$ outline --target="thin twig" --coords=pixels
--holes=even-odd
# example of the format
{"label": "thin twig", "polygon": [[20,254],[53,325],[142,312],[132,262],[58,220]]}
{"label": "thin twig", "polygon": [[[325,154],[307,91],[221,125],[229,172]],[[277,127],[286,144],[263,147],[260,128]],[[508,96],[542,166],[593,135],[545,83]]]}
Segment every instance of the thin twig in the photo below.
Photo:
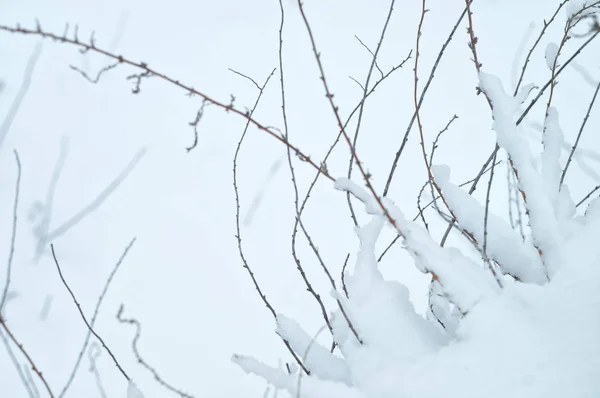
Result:
{"label": "thin twig", "polygon": [[[334,290],[336,289],[335,283],[330,273],[310,235],[300,217],[299,193],[295,170],[293,165],[291,149],[288,147],[286,153],[294,195],[295,220],[291,240],[291,247],[292,257],[308,291],[314,298],[320,308],[322,316],[329,331],[333,336],[333,329],[327,311],[320,294],[315,291],[307,276],[297,253],[297,237],[298,227],[300,226],[310,246],[318,261],[328,278]],[[284,138],[289,141],[289,128],[287,116],[287,108],[285,90],[285,84],[283,58],[283,33],[285,18],[285,14],[282,0],[279,1],[281,20],[279,28],[279,49],[278,54],[280,78],[280,85],[282,117],[284,122]]]}
{"label": "thin twig", "polygon": [[[364,48],[370,53],[372,57],[376,59],[377,58],[376,56],[370,48],[356,35],[355,36],[355,37]],[[383,73],[376,60],[375,62],[375,66],[380,73],[382,78],[384,75],[384,73]]]}
{"label": "thin twig", "polygon": [[[545,117],[547,121],[553,98],[554,91],[557,84],[556,77],[556,69],[558,66],[558,59],[566,43],[570,38],[571,29],[581,20],[580,15],[590,8],[598,5],[600,1],[597,1],[590,5],[586,5],[580,10],[568,18],[565,24],[564,33],[553,61],[552,62],[550,85],[550,91],[548,101],[546,107]],[[545,133],[547,126],[546,121],[544,124],[543,136],[545,139]],[[543,140],[544,146],[545,148],[545,140]]]}
{"label": "thin twig", "polygon": [[[237,162],[241,147],[251,122],[254,111],[257,107],[265,87],[268,82],[275,71],[275,68],[267,78],[261,89],[253,107],[250,111],[247,122],[237,145],[233,160],[233,184],[235,196],[236,208],[236,236],[238,251],[243,267],[248,273],[259,296],[275,320],[277,320],[277,314],[273,307],[262,290],[245,256],[242,244],[240,221],[240,206],[239,191],[237,183],[237,177],[238,167]],[[290,353],[306,374],[311,374],[294,351],[287,340],[281,339]]]}
{"label": "thin twig", "polygon": [[4,25],[0,25],[0,30],[12,33],[18,33],[26,35],[31,35],[53,40],[63,43],[67,43],[80,48],[80,51],[85,52],[91,51],[105,56],[121,63],[143,71],[142,73],[130,76],[130,78],[135,80],[134,93],[139,92],[142,78],[152,77],[156,77],[182,89],[190,96],[198,96],[226,111],[231,112],[247,120],[248,122],[290,148],[304,161],[320,172],[331,181],[336,181],[327,171],[321,170],[319,164],[314,161],[293,144],[287,141],[271,128],[257,121],[244,111],[236,108],[230,103],[218,101],[194,88],[149,67],[147,63],[133,61],[125,58],[121,55],[117,55],[101,48],[97,47],[93,39],[88,43],[66,37],[61,36],[42,30],[39,23],[35,29],[27,29],[20,26],[13,27]]}
{"label": "thin twig", "polygon": [[[492,162],[500,148],[496,143],[495,147],[490,156],[484,163],[475,179],[474,179],[470,188],[468,192],[470,196],[474,191],[475,191],[480,179],[484,174],[489,164]],[[448,237],[450,232],[454,226],[456,221],[454,218],[449,224],[444,234],[440,243],[440,246],[444,246],[445,243]]]}
{"label": "thin twig", "polygon": [[149,371],[157,382],[167,389],[183,398],[194,398],[194,396],[184,392],[180,389],[173,386],[162,378],[155,368],[148,364],[148,362],[143,359],[140,353],[137,345],[141,334],[141,323],[135,318],[123,318],[124,306],[121,305],[116,316],[117,320],[121,323],[133,325],[136,329],[135,335],[132,341],[132,349],[136,358],[137,362]]}
{"label": "thin twig", "polygon": [[[344,126],[346,128],[360,107],[363,101],[367,99],[370,95],[374,93],[375,89],[397,70],[403,67],[406,62],[412,57],[412,49],[407,56],[402,62],[391,69],[384,77],[377,81],[369,92],[366,98],[358,103],[347,118]],[[300,208],[300,216],[304,211],[308,200],[319,178],[321,173],[317,172],[308,189]],[[330,146],[323,160],[322,165],[325,165],[330,156],[342,137],[342,131],[339,131],[334,141]]]}
{"label": "thin twig", "polygon": [[[414,69],[413,102],[415,109],[416,117],[420,140],[420,144],[424,161],[433,195],[433,187],[437,191],[439,196],[444,204],[451,214],[453,218],[456,218],[453,211],[448,204],[442,191],[436,182],[430,165],[425,147],[424,131],[420,114],[420,108],[418,98],[418,65],[419,58],[420,40],[422,33],[422,29],[425,15],[428,11],[426,8],[426,0],[422,0],[422,4],[421,15],[417,31],[416,46],[416,51]],[[471,236],[472,240],[475,240],[471,233],[464,231],[467,235]]]}
{"label": "thin twig", "polygon": [[[432,82],[438,67],[447,47],[453,39],[455,33],[466,14],[466,7],[459,17],[441,48],[431,70],[427,81],[420,95],[418,106],[419,110],[422,105],[426,94]],[[387,179],[383,193],[383,196],[387,196],[400,158],[403,152],[413,125],[416,119],[417,113],[416,109],[415,109],[405,133],[399,149],[396,153]]]}
{"label": "thin twig", "polygon": [[588,107],[588,109],[581,125],[575,142],[572,148],[570,153],[566,164],[562,172],[560,180],[560,187],[562,187],[567,171],[573,158],[575,152],[580,140],[583,131],[585,127],[588,120],[589,116],[597,97],[597,95],[600,89],[600,81],[596,86],[592,99]]}
{"label": "thin twig", "polygon": [[465,0],[467,12],[468,20],[468,25],[467,32],[470,38],[469,46],[472,52],[473,56],[473,61],[478,72],[480,72],[482,65],[478,58],[477,47],[476,47],[478,39],[475,35],[473,27],[473,23],[471,7],[472,0]]}
{"label": "thin twig", "polygon": [[600,185],[599,185],[594,188],[582,199],[577,203],[576,207],[578,207],[591,197],[596,191],[600,190]]}
{"label": "thin twig", "polygon": [[[554,76],[555,80],[561,73],[581,52],[586,47],[600,34],[600,31],[596,31],[593,35],[580,46],[573,54],[556,72]],[[534,98],[523,112],[515,124],[519,125],[527,115],[544,93],[547,88],[552,84],[553,79],[550,79],[541,89],[536,97]]]}
{"label": "thin twig", "polygon": [[82,310],[80,305],[75,296],[73,292],[63,276],[62,271],[55,252],[54,245],[52,244],[50,245],[53,258],[59,274],[61,280],[68,291],[74,303],[75,303],[80,315],[87,327],[90,332],[99,340],[103,347],[108,353],[111,357],[114,363],[126,380],[130,382],[130,378],[124,370],[112,352],[101,337],[95,332],[90,324],[87,320]]}
{"label": "thin twig", "polygon": [[560,3],[555,12],[552,16],[547,23],[544,19],[544,26],[541,31],[537,39],[529,51],[524,62],[517,84],[515,88],[513,96],[516,96],[518,93],[521,85],[529,62],[532,54],[535,49],[540,42],[545,33],[547,29],[552,23],[554,21],[560,10],[569,0],[565,0],[561,3]]}
{"label": "thin twig", "polygon": [[[460,184],[459,187],[462,187],[469,184],[473,184],[469,190],[469,194],[473,193],[478,182],[480,178],[491,170],[491,167],[487,168],[487,166],[493,157],[494,152],[488,162],[485,163],[485,168],[480,171],[475,178]],[[378,258],[379,263],[385,255],[395,244],[399,239],[401,235],[397,235],[390,243]],[[412,220],[413,222],[416,221],[427,208],[434,204],[435,200],[439,199],[439,196],[434,198],[415,215]],[[454,220],[449,226],[446,232],[447,234],[454,225]],[[494,164],[498,165],[502,161],[499,161]],[[423,186],[426,187],[427,183]]]}
{"label": "thin twig", "polygon": [[491,170],[487,188],[485,205],[484,220],[484,232],[482,252],[483,252],[483,259],[486,264],[493,275],[496,281],[500,288],[503,287],[501,282],[488,256],[487,250],[488,242],[488,231],[489,209],[490,201],[491,189],[493,182],[494,177],[494,173],[496,162],[497,152],[493,158]]}
{"label": "thin twig", "polygon": [[350,256],[350,254],[348,253],[345,259],[344,264],[342,268],[341,275],[342,288],[344,292],[347,299],[349,298],[349,294],[347,288],[345,279],[346,271],[347,264]]}
{"label": "thin twig", "polygon": [[7,263],[7,271],[5,284],[0,301],[0,314],[2,313],[6,302],[11,279],[13,258],[14,257],[17,229],[17,220],[19,199],[22,168],[18,153],[14,150],[15,161],[17,166],[17,174],[13,207],[13,219],[9,252]]}
{"label": "thin twig", "polygon": [[69,67],[73,70],[81,74],[85,79],[91,83],[96,84],[98,83],[100,79],[103,75],[104,74],[120,65],[120,62],[115,62],[117,63],[110,64],[100,69],[97,73],[95,77],[90,77],[86,72],[79,68],[75,66],[71,65]]}
{"label": "thin twig", "polygon": [[102,291],[97,301],[91,321],[84,342],[83,346],[79,353],[74,366],[68,379],[59,396],[61,398],[65,395],[71,384],[74,381],[76,373],[80,365],[83,355],[87,348],[99,311],[101,305],[112,281],[116,273],[120,267],[136,240],[135,236],[126,247],[116,263],[105,283]]}
{"label": "thin twig", "polygon": [[35,397],[35,398],[39,398],[40,394],[38,389],[33,379],[31,372],[29,368],[25,363],[21,366],[23,367],[23,371],[27,379],[28,384],[32,387],[31,388],[32,392]]}
{"label": "thin twig", "polygon": [[30,398],[36,398],[35,392],[30,385],[29,381],[13,351],[7,338],[2,330],[0,330],[0,338],[2,341],[12,362],[14,367],[17,371],[18,375]]}
{"label": "thin twig", "polygon": [[[352,176],[353,167],[355,159],[354,153],[357,149],[358,138],[362,122],[364,110],[366,102],[365,99],[368,94],[368,90],[373,71],[377,63],[377,58],[384,40],[385,36],[394,8],[395,0],[391,0],[388,13],[381,33],[380,38],[375,51],[372,55],[372,60],[365,82],[363,89],[363,99],[361,102],[358,115],[358,119],[352,143],[352,153],[350,157],[347,177],[350,179]],[[346,195],[351,217],[355,226],[358,226],[358,222],[353,207],[350,193],[348,192]],[[358,37],[356,38],[366,47]]]}
{"label": "thin twig", "polygon": [[26,358],[30,365],[32,370],[36,373],[44,385],[49,394],[50,398],[54,398],[54,395],[50,387],[47,382],[42,373],[36,365],[25,349],[23,345],[19,343],[6,324],[4,317],[0,313],[0,326],[2,326],[8,336],[19,349]]}
{"label": "thin twig", "polygon": [[238,71],[231,68],[228,68],[230,71],[245,78],[250,81],[256,86],[259,91],[262,90],[262,89],[255,80],[248,76]]}
{"label": "thin twig", "polygon": [[315,40],[312,29],[305,12],[302,0],[298,0],[300,12],[309,37],[315,60],[318,68],[325,93],[327,99],[343,137],[347,143],[349,148],[363,178],[366,186],[379,207],[381,208],[383,214],[390,224],[400,233],[402,233],[399,229],[395,220],[389,213],[388,209],[384,206],[381,198],[376,192],[371,182],[371,174],[367,172],[363,164],[360,160],[349,136],[345,129],[343,122],[341,120],[338,108],[333,100],[334,95],[330,89],[325,74],[323,65],[321,61],[321,55],[317,49]]}

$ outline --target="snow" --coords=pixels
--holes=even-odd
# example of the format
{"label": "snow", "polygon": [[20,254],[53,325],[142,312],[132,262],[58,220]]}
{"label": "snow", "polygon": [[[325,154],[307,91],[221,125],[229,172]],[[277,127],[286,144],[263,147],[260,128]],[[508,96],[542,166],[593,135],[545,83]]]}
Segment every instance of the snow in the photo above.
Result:
{"label": "snow", "polygon": [[561,153],[561,149],[564,142],[564,137],[559,124],[558,112],[553,106],[548,109],[543,137],[543,142],[544,148],[542,154],[542,176],[547,194],[552,203],[555,208],[557,207],[560,179],[562,168],[559,161]]}
{"label": "snow", "polygon": [[505,92],[500,80],[496,77],[482,72],[480,76],[480,88],[489,98],[493,106],[493,128],[497,135],[498,145],[507,151],[519,175],[519,183],[526,199],[525,205],[529,213],[533,243],[542,252],[542,259],[550,276],[558,269],[563,261],[560,227],[555,214],[555,207],[547,194],[546,187],[548,183],[534,167],[531,161],[534,157],[527,142],[519,132],[515,123],[520,111],[520,102]]}
{"label": "snow", "polygon": [[277,334],[290,344],[294,351],[301,354],[305,365],[308,370],[319,374],[323,379],[328,380],[342,382],[350,385],[351,381],[348,367],[342,359],[334,356],[328,349],[317,343],[314,338],[308,335],[300,326],[297,322],[281,314],[277,315]]}
{"label": "snow", "polygon": [[[450,248],[442,248],[433,240],[425,228],[406,219],[400,209],[388,198],[384,198],[382,201],[388,213],[395,222],[397,228],[404,238],[404,245],[406,249],[414,258],[416,267],[422,272],[435,274],[443,287],[446,294],[450,297],[450,301],[458,306],[461,310],[466,312],[484,297],[496,294],[498,290],[498,286],[491,273],[481,268],[475,263],[461,253]],[[341,178],[335,183],[336,189],[348,191],[365,204],[365,210],[370,214],[375,214],[383,212],[377,201],[368,194],[366,190],[349,180]]]}
{"label": "snow", "polygon": [[[567,186],[559,187],[561,168],[559,158],[564,141],[556,108],[550,108],[546,118],[541,167],[537,168],[532,161],[535,157],[514,123],[530,87],[514,98],[506,93],[497,77],[481,73],[479,86],[493,104],[493,126],[499,146],[508,152],[526,200],[532,239],[524,241],[501,217],[490,213],[487,226],[487,253],[495,268],[512,277],[496,278],[483,259],[476,263],[456,248],[441,247],[421,225],[406,219],[398,206],[387,197],[376,200],[365,188],[346,178],[336,179],[334,189],[349,193],[363,203],[370,220],[356,229],[359,245],[355,267],[347,276],[348,298],[336,292],[332,293],[345,310],[348,320],[337,310],[332,318],[334,340],[338,343],[339,353],[332,354],[307,334],[299,324],[282,315],[278,315],[278,333],[289,342],[311,371],[309,376],[296,369],[289,373],[245,356],[234,356],[234,360],[244,371],[260,376],[276,388],[285,390],[292,396],[310,398],[437,398],[442,397],[485,398],[593,398],[600,394],[600,318],[595,315],[600,307],[600,246],[596,243],[600,232],[600,199],[592,200],[583,216],[577,215]],[[415,268],[434,277],[430,292],[430,306],[425,318],[416,313],[408,297],[408,291],[402,283],[384,278],[379,269],[375,249],[385,224],[400,233],[404,247],[412,256]],[[451,182],[449,166],[433,166],[434,180],[461,227],[473,235],[479,250],[483,251],[485,205]],[[350,323],[360,338],[355,338]]]}
{"label": "snow", "polygon": [[[518,232],[512,229],[504,219],[493,214],[488,214],[487,255],[492,259],[496,261],[502,272],[517,278],[523,282],[542,284],[547,281],[547,276],[537,250],[530,242],[524,242]],[[458,219],[460,226],[475,236],[479,248],[483,251],[485,206],[480,203],[465,191],[449,182],[449,168],[445,166],[434,166],[433,170],[436,182],[441,189],[448,204]]]}
{"label": "snow", "polygon": [[129,381],[127,391],[127,398],[144,398],[144,396],[140,390],[138,388],[133,381]]}

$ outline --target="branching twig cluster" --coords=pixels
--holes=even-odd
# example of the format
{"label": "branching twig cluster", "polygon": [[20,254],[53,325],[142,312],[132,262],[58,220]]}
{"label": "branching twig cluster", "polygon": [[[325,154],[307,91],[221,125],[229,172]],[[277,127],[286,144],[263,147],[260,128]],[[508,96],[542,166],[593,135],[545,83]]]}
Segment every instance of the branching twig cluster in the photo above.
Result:
{"label": "branching twig cluster", "polygon": [[[431,206],[448,225],[439,245],[444,246],[451,230],[455,229],[479,251],[483,264],[492,274],[499,286],[503,288],[502,265],[490,254],[488,233],[492,190],[500,149],[497,144],[474,178],[460,186],[470,185],[468,193],[472,195],[483,175],[489,174],[485,198],[482,239],[463,226],[448,203],[432,171],[434,156],[441,137],[458,117],[454,115],[436,136],[428,155],[425,122],[422,118],[423,102],[446,50],[466,16],[468,43],[477,74],[482,75],[482,63],[478,51],[478,37],[474,32],[473,0],[465,0],[465,7],[448,35],[437,56],[424,85],[420,86],[420,68],[425,16],[428,11],[425,0],[421,1],[421,12],[416,34],[415,49],[401,63],[384,73],[378,60],[396,2],[392,0],[377,45],[373,51],[356,35],[357,40],[371,55],[371,62],[364,83],[352,78],[362,89],[361,99],[344,122],[325,72],[324,62],[302,0],[298,0],[300,15],[307,34],[327,103],[337,124],[337,136],[322,161],[316,161],[290,141],[291,129],[288,123],[283,51],[284,11],[283,1],[279,0],[281,19],[279,30],[279,72],[283,130],[261,123],[254,116],[266,87],[276,70],[271,72],[262,85],[249,76],[234,69],[230,70],[254,85],[259,92],[252,109],[236,107],[236,96],[230,94],[229,101],[220,101],[141,62],[137,62],[97,46],[93,31],[88,41],[80,40],[77,25],[72,33],[68,24],[61,35],[45,31],[37,21],[34,29],[0,25],[0,31],[35,36],[75,46],[82,53],[95,53],[107,57],[111,62],[92,76],[79,67],[69,66],[91,83],[98,83],[105,74],[121,66],[133,68],[127,79],[132,82],[132,94],[139,94],[146,79],[154,78],[175,86],[191,97],[199,97],[200,103],[193,120],[188,123],[193,129],[193,143],[185,149],[189,152],[198,145],[198,130],[207,106],[212,106],[241,117],[246,123],[237,145],[233,159],[233,184],[236,206],[236,240],[242,266],[248,274],[258,295],[276,322],[279,316],[260,284],[245,254],[240,221],[239,156],[249,128],[254,127],[285,145],[294,198],[294,223],[291,239],[291,255],[306,289],[315,301],[325,324],[320,331],[327,329],[334,335],[332,315],[328,312],[324,300],[311,283],[298,250],[298,237],[300,231],[334,292],[351,299],[352,293],[346,285],[346,272],[350,254],[346,256],[341,271],[341,286],[330,269],[302,217],[317,180],[322,176],[335,182],[326,162],[340,140],[345,141],[350,155],[347,177],[351,178],[356,167],[369,193],[383,215],[394,229],[396,236],[379,257],[379,262],[395,243],[407,235],[385,204],[400,158],[403,153],[415,122],[419,133],[419,143],[427,178],[417,198],[418,212],[413,221],[420,218],[426,229],[430,229],[424,212]],[[371,175],[358,153],[357,147],[368,98],[380,84],[414,55],[412,96],[413,114],[391,166],[382,195],[377,194]],[[562,37],[552,64],[550,77],[515,122],[518,127],[547,90],[546,117],[549,113],[556,91],[557,79],[563,71],[600,33],[598,14],[589,12],[598,8],[600,0],[588,4],[567,18]],[[64,396],[73,381],[92,334],[100,342],[126,380],[131,380],[113,353],[94,329],[100,305],[117,270],[135,240],[127,247],[110,275],[98,300],[91,322],[87,320],[73,291],[66,281],[53,246],[50,245],[54,261],[63,285],[69,293],[87,327],[88,333],[70,376],[59,397]],[[62,168],[64,156],[59,159],[49,191],[44,219],[39,228],[38,251],[44,249],[47,243],[77,223],[99,205],[131,170],[143,154],[142,150],[117,180],[92,203],[56,230],[49,232],[49,221],[55,185]],[[11,244],[7,270],[7,280],[0,299],[0,325],[13,344],[17,346],[53,398],[52,392],[42,373],[8,327],[2,311],[8,295],[14,253],[21,172],[20,160],[15,152],[18,169]],[[529,215],[529,207],[511,158],[506,161],[509,196],[509,215],[512,226],[525,238],[525,215]],[[122,305],[117,315],[118,322],[132,324],[137,329],[131,345],[137,361],[152,374],[155,380],[170,391],[184,398],[193,397],[166,382],[141,356],[137,346],[142,326],[136,318],[124,318]],[[542,30],[525,57],[513,96],[518,96],[533,53],[568,0],[560,3],[551,18],[544,22]],[[598,83],[560,178],[562,186],[595,102],[600,87]],[[296,159],[311,166],[317,172],[302,200],[295,164]],[[298,395],[303,374],[310,375],[310,369],[305,365],[306,353],[295,352],[290,343],[281,335],[283,343],[302,370],[298,377]],[[444,287],[436,274],[430,271],[432,277],[429,308],[443,330],[447,327],[435,313],[430,299],[441,297]],[[563,63],[558,62],[569,40],[580,37],[587,40]],[[360,344],[365,344],[340,299],[336,299],[337,305],[351,332]],[[346,194],[353,225],[359,225],[350,193]],[[583,35],[572,31],[584,21],[591,23]],[[423,207],[421,199],[428,186],[432,200]],[[97,357],[90,352],[91,369],[99,380],[95,362]],[[349,123],[356,114],[357,119],[353,136],[348,131]],[[597,185],[576,206],[581,205],[600,189]],[[6,134],[4,123],[0,131],[0,147]],[[488,94],[483,93],[491,110],[493,106]],[[375,70],[379,72],[379,80],[372,77]],[[331,351],[340,342],[333,340]],[[444,204],[445,209],[438,205],[438,199]],[[21,379],[27,377],[20,371]],[[525,211],[520,210],[523,202]]]}

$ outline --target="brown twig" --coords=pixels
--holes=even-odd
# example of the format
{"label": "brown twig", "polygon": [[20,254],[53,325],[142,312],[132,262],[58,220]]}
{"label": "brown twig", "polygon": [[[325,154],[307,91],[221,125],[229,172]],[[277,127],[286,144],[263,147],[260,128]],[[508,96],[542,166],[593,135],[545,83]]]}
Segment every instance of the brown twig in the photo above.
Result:
{"label": "brown twig", "polygon": [[21,343],[18,342],[16,338],[10,330],[6,324],[4,317],[0,313],[0,324],[3,328],[9,337],[18,348],[21,352],[26,358],[30,365],[32,370],[36,373],[44,385],[50,397],[50,398],[54,398],[54,395],[51,389],[39,368],[35,364],[35,363],[29,355]]}
{"label": "brown twig", "polygon": [[473,61],[478,72],[480,72],[482,65],[478,58],[477,49],[476,47],[478,40],[474,33],[472,16],[473,14],[470,7],[473,0],[465,0],[467,12],[468,20],[468,25],[467,32],[470,38],[469,46],[472,52],[473,56]]}
{"label": "brown twig", "polygon": [[[362,102],[366,100],[370,95],[374,93],[376,88],[388,78],[394,72],[402,68],[407,61],[411,58],[412,50],[411,50],[405,59],[399,64],[394,67],[375,83],[364,100],[362,100],[355,106],[350,114],[347,118],[343,126],[346,128],[356,113],[360,108]],[[310,196],[320,176],[320,172],[317,172],[310,185],[300,208],[300,215],[302,214]],[[334,141],[330,146],[323,160],[322,164],[325,164],[342,137],[342,131],[339,131]]]}
{"label": "brown twig", "polygon": [[0,329],[0,339],[4,345],[6,349],[12,363],[14,367],[17,372],[22,384],[26,390],[30,398],[39,398],[39,394],[40,393],[36,394],[37,388],[31,385],[31,379],[30,375],[25,373],[24,369],[22,369],[21,365],[15,355],[11,347],[11,343],[2,331]]}
{"label": "brown twig", "polygon": [[342,135],[346,141],[353,157],[356,163],[368,189],[380,208],[382,209],[383,214],[393,227],[401,233],[397,226],[396,221],[392,218],[387,209],[383,204],[381,198],[376,192],[371,182],[371,174],[367,172],[363,164],[360,160],[350,138],[345,129],[340,117],[338,108],[333,100],[334,96],[329,88],[321,59],[321,54],[317,51],[316,42],[310,24],[307,18],[302,0],[298,0],[298,3],[303,21],[308,33],[314,55],[319,71],[321,81],[323,85],[326,97],[329,103]]}
{"label": "brown twig", "polygon": [[117,55],[96,46],[93,36],[89,43],[82,42],[75,38],[70,38],[61,36],[42,30],[39,23],[35,29],[28,29],[20,26],[12,27],[4,25],[0,25],[0,31],[6,31],[12,33],[17,33],[42,37],[42,38],[70,44],[80,48],[84,52],[91,51],[105,56],[126,65],[142,70],[142,73],[138,74],[130,75],[129,78],[135,80],[134,93],[139,92],[142,79],[153,76],[176,86],[183,90],[190,96],[198,96],[218,107],[228,112],[231,112],[247,120],[246,121],[277,140],[287,146],[297,154],[301,160],[307,163],[320,172],[331,181],[336,181],[326,170],[321,170],[319,165],[297,147],[283,138],[272,129],[254,119],[245,112],[234,107],[231,102],[229,103],[218,101],[194,88],[149,67],[147,63],[133,61],[126,58],[121,55]]}

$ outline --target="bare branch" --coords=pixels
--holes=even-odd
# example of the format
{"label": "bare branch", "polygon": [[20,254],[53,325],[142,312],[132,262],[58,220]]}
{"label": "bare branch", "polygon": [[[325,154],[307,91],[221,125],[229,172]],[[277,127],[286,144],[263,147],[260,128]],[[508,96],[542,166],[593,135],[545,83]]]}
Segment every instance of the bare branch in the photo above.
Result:
{"label": "bare branch", "polygon": [[14,27],[4,25],[0,25],[0,31],[36,36],[61,42],[70,44],[79,48],[82,53],[90,51],[100,54],[126,65],[133,67],[142,71],[141,73],[130,75],[128,79],[133,80],[134,84],[133,93],[139,93],[142,80],[151,77],[155,77],[174,85],[183,90],[190,96],[198,96],[226,111],[231,112],[247,120],[248,122],[290,148],[295,152],[299,154],[304,161],[320,172],[331,181],[336,181],[327,171],[322,170],[318,162],[313,161],[295,146],[291,143],[287,141],[271,128],[257,121],[244,111],[233,107],[232,103],[227,103],[218,101],[194,88],[155,70],[149,67],[147,63],[133,61],[125,58],[121,55],[116,55],[95,45],[93,33],[89,43],[82,42],[76,39],[72,39],[44,31],[38,23],[36,30],[24,28],[18,25]]}
{"label": "bare branch", "polygon": [[562,187],[565,177],[569,167],[579,143],[582,134],[588,120],[589,116],[597,97],[597,95],[600,89],[600,81],[596,86],[592,99],[589,104],[588,109],[581,125],[575,142],[572,148],[570,153],[566,164],[562,172],[560,180],[560,186]]}
{"label": "bare branch", "polygon": [[[254,105],[249,113],[245,127],[236,148],[233,160],[233,185],[235,194],[236,208],[236,237],[239,255],[242,261],[243,268],[247,271],[252,281],[255,288],[264,304],[271,313],[276,321],[277,319],[277,314],[273,307],[260,287],[254,273],[250,267],[243,250],[240,223],[240,206],[239,191],[237,183],[237,177],[238,167],[237,162],[241,147],[252,120],[252,116],[258,105],[267,84],[274,73],[276,69],[273,69],[260,90]],[[305,373],[310,374],[308,370],[286,340],[281,339],[290,353]]]}
{"label": "bare branch", "polygon": [[81,362],[83,355],[87,348],[99,311],[101,305],[112,281],[117,271],[135,242],[137,238],[133,238],[126,247],[116,263],[108,278],[98,299],[94,311],[86,336],[82,349],[80,351],[74,366],[68,379],[59,396],[61,398],[65,395],[71,384],[74,380],[77,371]]}
{"label": "bare branch", "polygon": [[[364,109],[366,102],[365,100],[368,94],[368,90],[373,71],[376,65],[383,77],[383,74],[377,65],[377,58],[384,40],[386,32],[394,10],[395,0],[390,1],[389,9],[380,37],[378,44],[374,53],[370,51],[366,45],[356,37],[362,45],[367,48],[372,55],[372,60],[366,79],[363,89],[363,99],[360,104],[358,115],[358,119],[352,143],[351,151],[352,153],[350,157],[347,177],[350,179],[352,177],[353,167],[355,159],[355,152],[357,148],[357,143],[362,121]],[[351,216],[355,226],[357,226],[358,222],[352,204],[350,193],[346,193],[347,200]]]}
{"label": "bare branch", "polygon": [[36,365],[25,349],[23,345],[19,343],[6,324],[4,317],[0,313],[0,324],[8,336],[19,349],[26,358],[30,365],[32,369],[37,375],[40,379],[44,385],[50,397],[50,398],[54,398],[54,395],[50,387],[47,382],[42,373]]}
{"label": "bare branch", "polygon": [[596,191],[600,190],[600,185],[599,185],[594,188],[582,199],[577,203],[576,207],[578,207],[591,197]]}
{"label": "bare branch", "polygon": [[537,39],[529,51],[524,62],[517,84],[515,88],[513,96],[516,96],[518,93],[523,80],[524,76],[526,70],[532,54],[535,49],[540,42],[545,33],[547,29],[552,23],[555,19],[561,9],[569,0],[565,0],[561,3],[560,3],[555,12],[552,16],[547,23],[544,19],[544,25]]}
{"label": "bare branch", "polygon": [[[426,94],[433,80],[434,76],[447,47],[452,40],[456,31],[466,14],[466,7],[459,17],[441,48],[431,70],[427,81],[420,95],[418,106],[419,110],[424,100]],[[383,193],[383,197],[388,194],[400,157],[403,152],[413,125],[416,119],[417,111],[415,110],[412,116],[399,149],[396,153],[387,179]]]}
{"label": "bare branch", "polygon": [[14,154],[17,167],[17,174],[15,192],[13,207],[13,219],[9,252],[7,263],[7,272],[5,285],[0,300],[0,314],[2,314],[8,293],[11,279],[13,258],[14,258],[15,245],[17,229],[17,219],[21,179],[22,169],[20,160],[17,152],[15,149]]}
{"label": "bare branch", "polygon": [[72,300],[76,305],[82,319],[90,332],[99,340],[103,347],[108,353],[111,357],[114,363],[126,380],[130,382],[130,378],[121,366],[112,352],[101,337],[95,332],[90,324],[87,320],[82,310],[80,305],[75,296],[73,292],[65,280],[57,258],[53,244],[50,244],[51,252],[61,280],[71,296]]}

